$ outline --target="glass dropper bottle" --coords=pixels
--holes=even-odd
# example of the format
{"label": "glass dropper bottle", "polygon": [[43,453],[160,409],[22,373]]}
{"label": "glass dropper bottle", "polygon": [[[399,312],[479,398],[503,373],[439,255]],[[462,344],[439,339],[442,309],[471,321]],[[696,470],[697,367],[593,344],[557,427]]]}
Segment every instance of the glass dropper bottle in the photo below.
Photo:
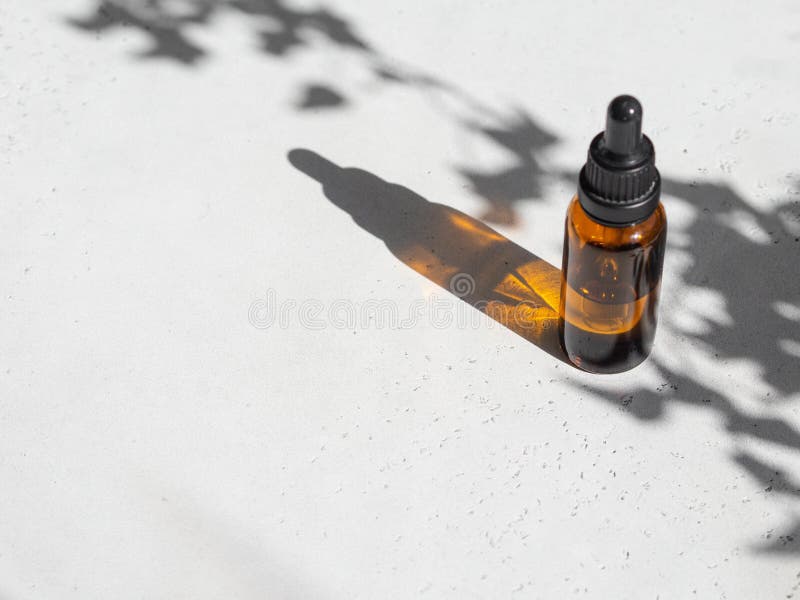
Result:
{"label": "glass dropper bottle", "polygon": [[605,131],[598,134],[591,143],[586,163],[580,173],[578,192],[569,205],[566,218],[559,319],[559,331],[562,346],[569,360],[577,367],[594,373],[615,373],[628,370],[642,362],[650,353],[655,335],[658,301],[666,237],[666,214],[660,200],[660,176],[655,166],[655,152],[651,140],[642,134],[642,106],[633,96],[623,95],[612,100],[608,107]]}

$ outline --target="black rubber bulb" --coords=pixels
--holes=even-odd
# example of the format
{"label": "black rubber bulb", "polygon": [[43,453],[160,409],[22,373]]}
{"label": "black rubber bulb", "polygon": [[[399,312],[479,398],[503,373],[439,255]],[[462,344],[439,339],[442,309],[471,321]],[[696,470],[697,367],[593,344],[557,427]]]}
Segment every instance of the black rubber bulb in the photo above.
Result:
{"label": "black rubber bulb", "polygon": [[608,107],[605,132],[604,133],[604,145],[607,150],[615,154],[624,156],[637,153],[642,139],[642,107],[637,99],[629,95],[620,95],[612,100]]}

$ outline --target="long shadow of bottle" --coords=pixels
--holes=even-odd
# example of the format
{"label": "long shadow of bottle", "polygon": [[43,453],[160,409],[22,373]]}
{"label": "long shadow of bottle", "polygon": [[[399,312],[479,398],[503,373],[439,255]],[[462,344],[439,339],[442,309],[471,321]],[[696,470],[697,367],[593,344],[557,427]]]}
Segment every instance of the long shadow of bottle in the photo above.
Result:
{"label": "long shadow of bottle", "polygon": [[560,360],[565,360],[558,341],[558,307],[561,275],[560,270],[473,218],[453,208],[429,201],[405,187],[387,182],[364,170],[353,168],[342,168],[310,150],[296,149],[288,153],[288,159],[294,167],[322,184],[325,196],[334,204],[349,214],[360,227],[382,240],[393,255],[414,270]]}

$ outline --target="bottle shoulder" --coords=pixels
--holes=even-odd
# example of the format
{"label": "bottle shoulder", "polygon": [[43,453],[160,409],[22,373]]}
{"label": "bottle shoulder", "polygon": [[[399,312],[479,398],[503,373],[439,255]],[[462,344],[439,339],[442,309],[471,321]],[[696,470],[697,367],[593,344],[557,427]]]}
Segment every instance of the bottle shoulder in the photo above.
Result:
{"label": "bottle shoulder", "polygon": [[588,243],[599,246],[622,249],[626,247],[637,246],[644,246],[654,242],[666,233],[667,221],[666,212],[661,201],[650,216],[643,221],[623,227],[616,227],[605,225],[594,220],[588,215],[581,205],[577,195],[572,200],[567,211],[567,227],[570,232],[584,243]]}

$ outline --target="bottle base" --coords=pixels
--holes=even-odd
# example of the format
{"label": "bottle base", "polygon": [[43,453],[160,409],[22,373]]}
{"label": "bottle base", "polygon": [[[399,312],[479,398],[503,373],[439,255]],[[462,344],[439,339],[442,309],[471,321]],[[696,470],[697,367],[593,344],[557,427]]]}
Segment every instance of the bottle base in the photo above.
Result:
{"label": "bottle base", "polygon": [[629,332],[612,334],[600,334],[582,329],[559,319],[559,337],[562,348],[569,362],[579,369],[596,374],[616,374],[630,370],[642,363],[649,355],[652,347],[651,336],[642,336],[635,328]]}

